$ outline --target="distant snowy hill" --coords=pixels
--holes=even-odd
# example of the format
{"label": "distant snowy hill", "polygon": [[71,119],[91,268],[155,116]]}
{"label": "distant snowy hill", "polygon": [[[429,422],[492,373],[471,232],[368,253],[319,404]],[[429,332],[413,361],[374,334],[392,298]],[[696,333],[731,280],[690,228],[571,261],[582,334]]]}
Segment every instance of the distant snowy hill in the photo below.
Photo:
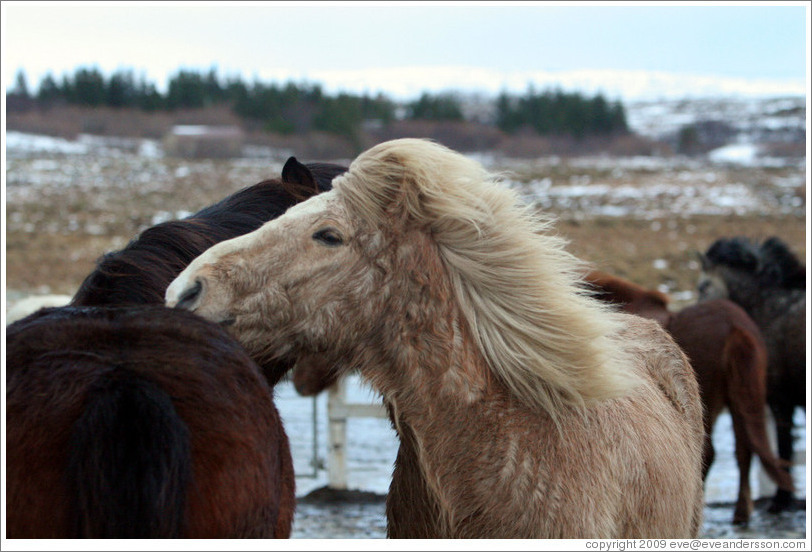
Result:
{"label": "distant snowy hill", "polygon": [[711,161],[742,165],[785,166],[788,162],[794,164],[804,164],[806,151],[806,98],[802,96],[769,98],[713,98],[633,102],[626,104],[627,123],[633,132],[650,138],[668,143],[678,152],[685,147],[685,141],[694,140],[695,153],[706,153]]}
{"label": "distant snowy hill", "polygon": [[273,79],[303,78],[309,81],[322,83],[328,91],[346,91],[360,93],[384,93],[400,101],[414,99],[424,92],[456,91],[467,94],[496,95],[504,91],[515,94],[525,93],[531,84],[536,90],[555,88],[589,94],[602,93],[610,99],[627,102],[695,98],[722,97],[754,98],[802,96],[806,93],[806,84],[802,80],[788,79],[753,79],[647,71],[611,70],[531,71],[502,71],[479,67],[449,66],[411,66],[406,67],[368,68],[361,70],[331,70],[313,71],[303,75],[271,73],[263,76]]}
{"label": "distant snowy hill", "polygon": [[744,142],[763,141],[792,142],[804,139],[806,123],[806,99],[802,95],[793,97],[751,98],[727,97],[630,102],[626,104],[627,121],[631,129],[636,133],[653,138],[661,139],[674,134],[687,125],[713,121],[727,124]]}

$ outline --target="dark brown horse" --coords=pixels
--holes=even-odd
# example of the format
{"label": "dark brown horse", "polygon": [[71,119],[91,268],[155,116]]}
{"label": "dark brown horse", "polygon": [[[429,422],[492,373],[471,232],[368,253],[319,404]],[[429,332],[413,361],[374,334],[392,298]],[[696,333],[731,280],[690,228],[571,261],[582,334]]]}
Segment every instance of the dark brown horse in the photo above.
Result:
{"label": "dark brown horse", "polygon": [[[165,349],[178,357],[174,360],[179,370],[185,367],[194,379],[194,372],[227,360],[213,348],[218,340],[207,343],[203,336],[215,330],[194,329],[204,323],[201,319],[190,322],[191,337],[168,329],[159,321],[150,331],[151,339],[130,344],[125,337],[133,333],[130,314],[124,327],[120,327],[118,310],[103,314],[108,307],[127,307],[135,317],[143,305],[162,305],[164,291],[168,284],[192,259],[217,242],[252,231],[303,199],[330,188],[331,178],[347,170],[337,165],[321,164],[303,165],[291,157],[285,165],[280,179],[267,180],[242,190],[185,219],[163,223],[148,229],[121,250],[107,254],[99,260],[97,267],[85,280],[72,301],[73,310],[60,311],[64,313],[85,313],[77,318],[65,314],[63,323],[33,326],[29,337],[53,332],[53,352],[41,356],[60,357],[67,344],[59,339],[60,331],[72,335],[77,324],[113,324],[107,318],[115,318],[116,328],[101,328],[115,341],[123,339],[121,345],[126,357],[150,356],[157,360]],[[165,536],[201,535],[218,536],[274,536],[285,537],[289,535],[295,505],[293,468],[286,437],[276,415],[276,432],[282,437],[267,442],[267,451],[243,458],[256,466],[246,465],[245,470],[261,470],[266,462],[265,454],[275,454],[278,448],[279,462],[278,471],[269,474],[271,480],[253,484],[261,497],[266,485],[278,485],[276,493],[264,507],[279,522],[272,533],[262,528],[259,520],[224,519],[219,528],[213,524],[209,532],[201,532],[201,528],[184,527],[184,520],[176,520],[159,527],[136,529],[127,527],[128,513],[123,512],[112,502],[97,507],[108,509],[109,515],[98,520],[96,528],[69,532],[64,523],[49,534],[94,536],[102,534],[113,536],[142,535]],[[155,472],[165,476],[164,487],[153,491],[165,494],[174,488],[176,496],[183,496],[190,476],[173,469],[167,472],[160,459],[151,465],[149,455],[120,459],[120,473],[111,474],[107,485],[100,484],[86,471],[75,471],[67,474],[73,488],[82,490],[92,500],[112,491],[109,485],[121,486],[125,493],[146,483],[132,479],[143,476],[155,481]],[[96,394],[108,409],[127,408],[133,401],[129,396],[144,397],[147,402],[167,389],[153,389],[154,385],[136,378],[114,376],[114,383],[105,383],[108,375],[99,375],[100,392]],[[48,498],[39,495],[46,487],[39,487],[24,473],[13,481],[18,498],[28,494],[32,500],[47,503]],[[212,379],[214,374],[198,386],[199,399],[191,401],[207,408],[207,401],[217,402],[218,385]],[[23,400],[34,371],[24,366],[35,359],[23,356],[18,359],[20,375],[16,379]],[[269,384],[274,385],[289,367],[282,363],[270,362],[261,367]],[[105,416],[88,414],[83,420],[85,434],[94,434],[94,423],[98,431],[104,430]],[[92,358],[93,335],[89,328],[81,341],[77,341],[80,359]],[[45,528],[32,525],[21,517],[16,534],[42,536]],[[151,514],[170,517],[178,513],[178,505],[155,503]],[[260,392],[249,389],[255,384],[244,381],[239,385],[248,385],[242,406],[245,412],[254,412],[251,398]],[[22,428],[33,422],[26,417],[36,415],[35,408],[21,411],[13,423]],[[26,454],[26,441],[9,441],[9,457]],[[202,476],[216,478],[216,465],[204,453],[192,458],[212,468]],[[158,311],[145,311],[154,322],[164,315],[170,324],[178,315],[162,309]],[[208,486],[234,484],[235,474],[220,469],[223,480],[210,482]],[[212,508],[216,507],[217,494],[204,489],[206,496],[196,495]],[[164,446],[158,441],[147,443],[143,433],[140,438],[146,449]],[[204,419],[194,419],[203,432],[197,440],[206,439]],[[111,477],[131,478],[119,485]],[[238,499],[234,508],[249,507]],[[89,458],[90,468],[101,460]],[[51,426],[41,428],[45,432],[58,429]],[[99,517],[88,507],[86,515]],[[239,344],[230,342],[228,346],[239,350]],[[262,398],[255,408],[263,411]],[[118,503],[121,508],[128,508],[125,500]],[[221,386],[227,391],[231,384],[227,382]],[[165,446],[183,441],[176,438]],[[207,392],[215,395],[208,398],[201,396]],[[121,446],[128,446],[125,434]],[[245,427],[246,435],[251,435],[250,428]],[[235,488],[235,497],[242,493]],[[221,493],[218,498],[230,499]],[[184,351],[188,358],[180,358]]]}
{"label": "dark brown horse", "polygon": [[[779,457],[789,465],[793,457],[793,414],[796,407],[806,408],[806,379],[808,371],[806,364],[806,270],[799,260],[778,237],[767,238],[761,245],[741,237],[719,239],[713,243],[702,257],[702,274],[699,281],[700,298],[704,300],[723,296],[741,306],[759,327],[764,338],[768,352],[767,387],[767,400],[775,421]],[[779,488],[770,507],[770,511],[781,511],[792,504],[792,494],[785,489]]]}
{"label": "dark brown horse", "polygon": [[196,316],[158,306],[118,308],[68,307],[44,309],[7,327],[7,523],[8,538],[286,538],[290,533],[294,507],[294,481],[288,442],[267,381],[242,348],[220,328]]}
{"label": "dark brown horse", "polygon": [[767,473],[781,489],[792,491],[792,480],[770,448],[765,425],[767,351],[759,329],[746,313],[731,301],[720,299],[699,303],[675,312],[668,311],[668,297],[658,291],[650,290],[622,278],[594,270],[585,277],[601,299],[620,306],[623,310],[656,320],[664,326],[689,357],[699,383],[704,409],[705,444],[703,477],[707,476],[715,455],[711,437],[715,421],[724,408],[728,408],[732,419],[735,438],[735,453],[739,471],[739,491],[733,519],[734,523],[747,523],[753,506],[749,481],[749,474],[752,454],[758,455]]}
{"label": "dark brown horse", "polygon": [[[278,217],[294,204],[330,188],[332,179],[347,170],[344,166],[322,163],[301,164],[292,156],[283,167],[281,178],[266,180],[237,192],[217,203],[181,220],[170,221],[148,228],[121,250],[105,254],[98,262],[94,271],[86,277],[71,302],[72,306],[106,306],[163,304],[166,287],[194,258],[216,243],[253,231],[269,220]],[[257,360],[273,386],[288,371],[288,364]]]}

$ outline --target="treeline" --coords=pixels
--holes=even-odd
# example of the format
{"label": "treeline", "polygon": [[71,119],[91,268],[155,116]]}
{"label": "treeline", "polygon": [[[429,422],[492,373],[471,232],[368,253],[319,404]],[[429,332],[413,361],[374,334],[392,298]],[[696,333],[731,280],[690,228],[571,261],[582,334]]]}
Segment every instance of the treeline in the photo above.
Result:
{"label": "treeline", "polygon": [[628,127],[626,121],[625,110],[620,102],[609,102],[600,94],[592,98],[588,98],[576,93],[565,93],[559,90],[536,93],[531,88],[525,96],[516,98],[503,93],[497,99],[497,126],[505,132],[513,133],[523,128],[529,128],[541,135],[555,135],[570,134],[577,138],[593,135],[606,135],[628,133]]}
{"label": "treeline", "polygon": [[[248,124],[271,132],[294,133],[318,130],[355,137],[365,122],[373,121],[378,125],[385,125],[397,119],[444,121],[466,121],[463,99],[453,94],[423,94],[416,100],[400,105],[381,94],[373,96],[344,93],[328,94],[317,84],[245,82],[239,77],[220,78],[215,69],[204,72],[181,70],[171,76],[165,93],[159,92],[154,84],[130,70],[118,70],[108,78],[96,68],[83,67],[57,81],[51,74],[46,75],[35,92],[29,91],[24,72],[18,72],[15,87],[8,96],[34,101],[40,105],[67,104],[92,107],[133,108],[147,111],[193,109],[221,105],[227,106]],[[540,135],[569,135],[579,138],[591,135],[628,133],[624,108],[620,102],[609,102],[600,94],[592,97],[558,91],[535,92],[531,87],[523,97],[502,93],[496,100],[489,122],[509,134],[528,129]]]}

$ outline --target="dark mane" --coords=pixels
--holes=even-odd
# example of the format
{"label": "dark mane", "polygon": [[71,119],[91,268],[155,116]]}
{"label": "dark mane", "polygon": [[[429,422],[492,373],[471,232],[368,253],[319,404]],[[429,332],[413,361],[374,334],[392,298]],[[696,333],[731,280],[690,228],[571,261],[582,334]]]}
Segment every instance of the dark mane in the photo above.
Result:
{"label": "dark mane", "polygon": [[772,273],[776,274],[779,278],[781,287],[792,289],[805,289],[806,285],[806,275],[805,266],[801,264],[798,258],[780,238],[776,237],[769,237],[761,246],[761,252],[764,265],[772,267]]}
{"label": "dark mane", "polygon": [[721,238],[713,243],[705,254],[706,259],[713,263],[727,266],[752,273],[764,287],[779,287],[787,289],[805,289],[806,283],[806,275],[805,268],[784,242],[777,237],[770,237],[760,245],[743,237]]}
{"label": "dark mane", "polygon": [[758,246],[749,240],[743,237],[736,237],[732,238],[722,238],[718,239],[710,246],[704,256],[714,264],[720,264],[744,270],[755,272],[758,266],[758,256],[759,258]]}
{"label": "dark mane", "polygon": [[330,189],[332,179],[346,171],[346,167],[325,163],[301,164],[292,156],[283,167],[282,178],[267,180],[241,190],[213,205],[207,207],[184,219],[162,223],[147,229],[121,250],[104,254],[97,263],[97,267],[82,283],[71,304],[75,306],[104,305],[162,304],[165,288],[194,258],[216,243],[253,231],[266,222],[280,215],[291,206],[305,198]]}

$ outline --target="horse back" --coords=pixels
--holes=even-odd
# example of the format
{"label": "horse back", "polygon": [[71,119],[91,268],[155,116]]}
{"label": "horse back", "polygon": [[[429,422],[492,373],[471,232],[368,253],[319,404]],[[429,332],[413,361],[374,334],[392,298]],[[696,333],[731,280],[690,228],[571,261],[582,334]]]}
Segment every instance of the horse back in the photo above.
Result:
{"label": "horse back", "polygon": [[647,289],[631,281],[594,269],[585,276],[585,280],[595,297],[604,302],[617,305],[622,311],[654,320],[664,326],[668,323],[671,313],[668,308],[669,299],[665,294],[655,290]]}
{"label": "horse back", "polygon": [[182,536],[188,538],[289,537],[294,501],[294,481],[288,443],[267,382],[242,348],[219,327],[187,313],[159,307],[124,309],[66,307],[59,309],[45,309],[7,328],[7,473],[8,535],[13,538],[58,538],[118,536]]}

